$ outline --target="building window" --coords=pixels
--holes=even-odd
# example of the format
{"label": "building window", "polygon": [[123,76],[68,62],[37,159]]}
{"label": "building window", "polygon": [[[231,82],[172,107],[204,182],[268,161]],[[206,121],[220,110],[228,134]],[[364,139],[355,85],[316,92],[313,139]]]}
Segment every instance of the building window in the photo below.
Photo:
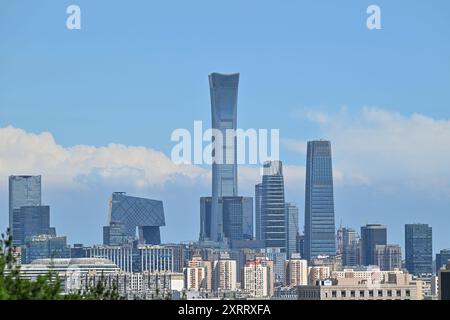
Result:
{"label": "building window", "polygon": [[382,290],[378,290],[377,295],[378,297],[382,297],[383,295],[383,291]]}
{"label": "building window", "polygon": [[346,291],[342,290],[344,291],[341,291],[341,297],[345,298],[346,296]]}
{"label": "building window", "polygon": [[396,293],[397,297],[401,297],[401,290],[397,290]]}
{"label": "building window", "polygon": [[337,295],[336,291],[333,290],[332,293],[332,297],[335,298],[337,297]]}
{"label": "building window", "polygon": [[392,290],[388,290],[387,292],[387,296],[390,297],[392,297]]}
{"label": "building window", "polygon": [[360,297],[364,297],[365,295],[365,291],[361,290],[359,294]]}
{"label": "building window", "polygon": [[369,292],[369,297],[374,297],[374,292],[375,291],[371,290]]}
{"label": "building window", "polygon": [[406,290],[406,296],[409,297],[411,296],[410,291],[411,290]]}
{"label": "building window", "polygon": [[356,297],[355,291],[353,290],[349,293],[351,293],[351,296],[352,298]]}

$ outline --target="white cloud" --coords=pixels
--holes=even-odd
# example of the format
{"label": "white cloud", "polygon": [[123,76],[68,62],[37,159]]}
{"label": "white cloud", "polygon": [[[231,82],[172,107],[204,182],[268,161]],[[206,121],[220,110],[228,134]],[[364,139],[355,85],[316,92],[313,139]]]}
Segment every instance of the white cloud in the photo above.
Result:
{"label": "white cloud", "polygon": [[29,133],[21,129],[10,127],[0,128],[0,174],[1,186],[5,186],[5,178],[12,174],[42,174],[45,178],[45,184],[60,187],[70,187],[92,183],[103,182],[109,183],[113,182],[124,183],[138,188],[149,187],[161,187],[166,183],[182,177],[184,181],[199,182],[209,182],[210,176],[209,171],[200,167],[191,165],[176,165],[163,153],[149,148],[129,146],[118,144],[112,144],[102,147],[79,145],[67,148],[57,144],[51,134],[47,132],[37,134]]}
{"label": "white cloud", "polygon": [[365,107],[352,115],[348,110],[343,110],[335,115],[329,114],[308,118],[319,125],[327,138],[332,140],[335,168],[342,173],[343,182],[377,186],[378,190],[384,190],[390,192],[397,192],[403,188],[419,190],[429,195],[440,197],[450,197],[450,120],[437,120],[430,117],[415,113],[408,116],[374,107]]}

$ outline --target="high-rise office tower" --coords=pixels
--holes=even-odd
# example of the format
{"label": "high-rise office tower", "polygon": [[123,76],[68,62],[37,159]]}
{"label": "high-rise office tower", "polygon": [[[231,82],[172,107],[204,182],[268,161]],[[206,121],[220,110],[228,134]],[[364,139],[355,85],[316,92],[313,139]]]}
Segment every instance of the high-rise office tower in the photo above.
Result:
{"label": "high-rise office tower", "polygon": [[14,245],[19,246],[25,245],[28,238],[33,236],[44,235],[56,235],[55,229],[50,227],[50,206],[23,206],[18,209],[13,210],[13,229],[14,234],[13,241]]}
{"label": "high-rise office tower", "polygon": [[426,274],[430,274],[433,272],[432,267],[432,228],[426,224],[405,224],[405,238],[406,268],[410,273],[415,275]]}
{"label": "high-rise office tower", "polygon": [[16,245],[22,245],[14,240],[14,211],[19,212],[21,207],[30,206],[41,206],[41,176],[9,176],[9,225],[10,231],[13,237],[13,243]]}
{"label": "high-rise office tower", "polygon": [[282,252],[286,252],[287,245],[286,241],[287,237],[286,222],[285,197],[284,190],[284,181],[281,161],[266,161],[263,166],[261,211],[261,238],[267,248],[280,248]]}
{"label": "high-rise office tower", "polygon": [[438,274],[438,273],[441,268],[446,266],[450,261],[450,249],[442,249],[444,250],[440,250],[440,252],[436,254],[436,274]]}
{"label": "high-rise office tower", "polygon": [[391,271],[395,269],[401,269],[402,265],[402,260],[401,247],[398,245],[375,245],[375,252],[374,250],[375,258],[375,262],[374,264],[379,266],[382,271]]}
{"label": "high-rise office tower", "polygon": [[450,300],[450,263],[448,263],[445,268],[441,269],[438,274],[439,288],[439,299],[442,300]]}
{"label": "high-rise office tower", "polygon": [[28,264],[37,259],[47,259],[66,258],[70,258],[70,246],[67,245],[67,240],[65,236],[45,235],[35,235],[37,236],[32,236],[27,239],[25,250],[25,254],[22,258],[23,262]]}
{"label": "high-rise office tower", "polygon": [[299,216],[299,212],[298,207],[289,203],[285,203],[286,213],[286,228],[287,232],[286,233],[287,237],[286,241],[287,247],[287,257],[289,260],[292,254],[298,253],[297,248],[297,238],[299,227],[298,229]]}
{"label": "high-rise office tower", "polygon": [[342,262],[343,266],[355,266],[359,265],[359,235],[354,229],[350,228],[341,228],[342,234]]}
{"label": "high-rise office tower", "polygon": [[261,228],[261,216],[262,196],[262,183],[260,183],[255,185],[255,236],[256,240],[261,240],[262,235]]}
{"label": "high-rise office tower", "polygon": [[361,246],[360,257],[362,265],[376,265],[375,256],[375,245],[387,245],[387,230],[385,226],[380,224],[368,224],[361,227]]}
{"label": "high-rise office tower", "polygon": [[302,234],[298,233],[296,239],[297,251],[303,259],[304,255],[304,234]]}
{"label": "high-rise office tower", "polygon": [[305,233],[304,254],[306,259],[310,260],[320,255],[334,256],[336,252],[335,222],[333,186],[331,141],[321,141],[309,141],[307,145],[306,183],[305,194]]}
{"label": "high-rise office tower", "polygon": [[204,241],[210,239],[211,239],[211,209],[212,197],[201,197],[200,200],[200,238],[199,236],[200,241]]}
{"label": "high-rise office tower", "polygon": [[212,128],[221,132],[222,136],[222,141],[216,137],[213,137],[214,149],[213,153],[212,176],[211,239],[209,240],[221,242],[224,240],[222,211],[219,202],[219,198],[224,197],[232,197],[237,196],[238,192],[237,185],[237,151],[235,138],[231,141],[227,141],[227,129],[237,130],[237,100],[238,94],[239,74],[230,74],[228,75],[216,73],[209,74],[209,79],[211,102]]}
{"label": "high-rise office tower", "polygon": [[[249,197],[219,197],[218,202],[222,212],[222,217],[223,233],[224,237],[231,241],[236,240],[253,240],[253,198]],[[212,197],[200,197],[200,241],[205,241],[211,239],[211,229]]]}
{"label": "high-rise office tower", "polygon": [[225,237],[230,240],[253,240],[253,198],[249,197],[223,197],[219,199],[219,204],[221,205],[223,214],[223,232]]}
{"label": "high-rise office tower", "polygon": [[[121,245],[136,239],[136,228],[138,231],[138,238],[140,243],[149,244],[161,244],[160,231],[160,227],[165,225],[164,211],[162,201],[148,199],[129,196],[122,192],[114,192],[111,197],[110,201],[108,221],[108,226],[104,227],[104,244],[111,245]],[[116,239],[116,241],[111,240]]]}

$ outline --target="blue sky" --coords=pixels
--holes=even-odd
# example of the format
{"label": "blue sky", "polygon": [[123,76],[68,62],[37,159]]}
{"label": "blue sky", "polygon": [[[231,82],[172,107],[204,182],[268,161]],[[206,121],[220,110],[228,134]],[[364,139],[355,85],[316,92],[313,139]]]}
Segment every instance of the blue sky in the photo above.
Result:
{"label": "blue sky", "polygon": [[[302,175],[304,163],[304,140],[324,137],[332,141],[336,174],[336,221],[357,228],[365,222],[380,222],[389,225],[389,242],[403,244],[403,223],[426,222],[434,227],[435,249],[450,247],[450,239],[447,232],[450,222],[450,173],[444,164],[450,161],[449,143],[450,65],[450,3],[446,1],[325,1],[203,0],[181,1],[41,1],[0,0],[0,127],[8,138],[0,151],[0,225],[7,225],[7,175],[17,173],[44,174],[44,200],[52,206],[52,220],[59,233],[67,234],[70,242],[101,242],[101,227],[106,219],[108,194],[117,190],[164,200],[168,225],[163,231],[164,241],[196,239],[198,235],[198,197],[209,194],[210,186],[204,172],[191,171],[160,176],[138,161],[141,150],[127,150],[137,159],[129,163],[122,153],[107,147],[110,143],[144,147],[148,159],[154,159],[148,150],[161,151],[168,157],[173,146],[169,136],[175,128],[192,128],[194,119],[210,124],[208,72],[241,72],[237,123],[243,128],[279,128],[282,140],[281,157],[286,165],[292,166],[292,177],[286,187],[289,201],[299,205],[303,222],[304,190]],[[109,157],[120,157],[111,167],[97,156],[89,165],[72,146],[93,146],[98,154],[105,148]],[[382,30],[369,31],[366,27],[366,9],[371,3],[381,6]],[[65,26],[67,6],[75,3],[81,7],[82,29],[69,31]],[[241,192],[252,196],[253,174],[249,171],[240,181]],[[14,160],[6,154],[18,146]],[[34,160],[28,160],[27,150],[34,153]],[[145,181],[138,180],[142,171],[147,176]],[[47,131],[52,137],[37,135]],[[32,150],[47,151],[44,156]],[[5,131],[9,125],[18,130]]]}

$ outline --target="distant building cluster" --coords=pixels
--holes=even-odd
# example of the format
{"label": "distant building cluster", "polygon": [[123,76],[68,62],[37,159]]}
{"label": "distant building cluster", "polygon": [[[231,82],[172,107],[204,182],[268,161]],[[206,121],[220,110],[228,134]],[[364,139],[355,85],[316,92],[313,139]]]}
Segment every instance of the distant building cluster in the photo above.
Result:
{"label": "distant building cluster", "polygon": [[[23,276],[33,279],[48,272],[51,267],[63,281],[63,294],[85,289],[100,280],[117,287],[121,295],[130,299],[283,299],[316,300],[395,300],[450,299],[450,249],[440,250],[433,262],[432,227],[426,224],[405,224],[404,256],[400,245],[389,243],[387,227],[381,224],[365,224],[359,231],[341,225],[336,231],[331,141],[315,140],[307,143],[304,230],[299,229],[299,207],[286,199],[283,165],[279,159],[263,163],[261,180],[256,182],[254,198],[238,194],[237,163],[212,163],[212,193],[199,199],[200,226],[199,241],[169,244],[161,242],[161,227],[166,226],[162,201],[130,196],[123,192],[114,192],[110,199],[107,225],[103,227],[103,244],[88,246],[81,244],[68,245],[66,237],[57,235],[55,228],[50,226],[50,207],[41,203],[41,176],[9,176],[9,224]],[[237,98],[239,74],[227,75],[214,73],[209,76],[211,99],[212,128],[222,131],[237,128]],[[223,150],[236,148],[235,144],[224,144]]]}

